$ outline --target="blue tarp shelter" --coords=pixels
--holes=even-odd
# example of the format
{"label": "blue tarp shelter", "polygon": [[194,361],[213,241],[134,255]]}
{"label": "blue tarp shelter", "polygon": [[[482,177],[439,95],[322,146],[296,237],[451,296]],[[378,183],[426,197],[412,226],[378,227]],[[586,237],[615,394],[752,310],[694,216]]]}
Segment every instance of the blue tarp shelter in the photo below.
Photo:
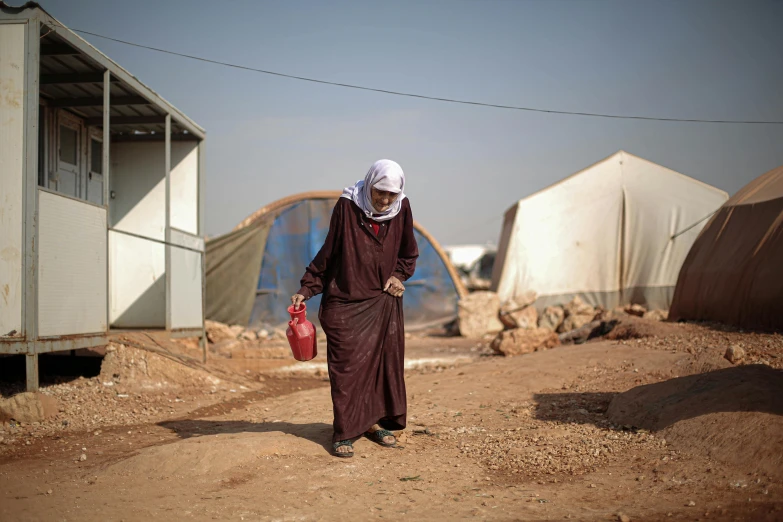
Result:
{"label": "blue tarp shelter", "polygon": [[[321,247],[328,231],[331,213],[340,193],[331,191],[299,194],[272,203],[250,216],[228,234],[208,240],[206,244],[206,314],[208,319],[257,328],[279,328],[289,320],[286,309],[290,302],[290,296],[299,289],[299,281],[306,267]],[[415,233],[420,253],[415,274],[406,284],[407,289],[403,299],[406,327],[410,329],[424,328],[444,324],[456,318],[458,299],[466,293],[457,273],[435,239],[416,223]],[[320,295],[308,300],[309,319],[317,324],[317,310],[320,304]]]}

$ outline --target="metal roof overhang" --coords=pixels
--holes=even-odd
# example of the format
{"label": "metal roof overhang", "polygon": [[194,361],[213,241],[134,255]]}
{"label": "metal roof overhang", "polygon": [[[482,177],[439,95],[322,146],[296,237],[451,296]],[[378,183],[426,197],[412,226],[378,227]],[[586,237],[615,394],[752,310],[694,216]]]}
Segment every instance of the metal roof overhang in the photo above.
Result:
{"label": "metal roof overhang", "polygon": [[110,95],[110,129],[113,138],[137,139],[141,138],[152,139],[165,137],[165,116],[170,113],[172,139],[189,139],[204,140],[205,130],[130,73],[46,12],[36,3],[30,2],[20,7],[11,7],[0,0],[0,20],[37,20],[41,23],[39,88],[41,98],[48,106],[65,108],[85,119],[88,125],[102,126],[103,122],[103,74],[107,69],[111,74]]}

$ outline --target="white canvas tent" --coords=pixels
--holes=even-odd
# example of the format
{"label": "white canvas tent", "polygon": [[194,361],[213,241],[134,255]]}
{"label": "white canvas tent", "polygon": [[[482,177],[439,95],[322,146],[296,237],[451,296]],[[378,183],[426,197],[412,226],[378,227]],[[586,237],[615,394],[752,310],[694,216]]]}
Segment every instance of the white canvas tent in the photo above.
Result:
{"label": "white canvas tent", "polygon": [[577,295],[590,304],[611,308],[622,304],[637,303],[652,308],[668,308],[682,263],[708,217],[712,215],[729,197],[723,191],[626,152],[621,151],[517,203],[506,212],[493,274],[492,288],[504,302],[529,290],[538,292],[537,307],[563,303]]}

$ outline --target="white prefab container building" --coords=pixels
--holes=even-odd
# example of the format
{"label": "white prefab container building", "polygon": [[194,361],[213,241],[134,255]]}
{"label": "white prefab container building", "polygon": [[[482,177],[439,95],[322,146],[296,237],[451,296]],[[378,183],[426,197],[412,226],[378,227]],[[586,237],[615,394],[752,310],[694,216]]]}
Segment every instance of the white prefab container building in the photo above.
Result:
{"label": "white prefab container building", "polygon": [[725,192],[662,166],[621,151],[539,192],[519,201],[506,212],[493,273],[492,287],[504,302],[531,290],[538,293],[537,307],[562,304],[577,296],[589,303],[607,308],[633,303],[664,309],[669,307],[679,272],[684,260],[705,222],[729,198]]}
{"label": "white prefab container building", "polygon": [[38,387],[38,354],[106,345],[110,329],[165,329],[178,336],[204,336],[204,249],[203,232],[204,130],[144,84],[33,3],[12,8],[0,0],[0,354],[27,354],[27,389]]}

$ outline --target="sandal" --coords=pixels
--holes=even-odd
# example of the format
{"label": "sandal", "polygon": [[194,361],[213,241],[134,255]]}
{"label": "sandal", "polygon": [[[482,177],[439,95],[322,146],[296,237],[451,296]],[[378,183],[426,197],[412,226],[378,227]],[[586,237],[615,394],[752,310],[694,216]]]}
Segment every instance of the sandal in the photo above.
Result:
{"label": "sandal", "polygon": [[[352,440],[344,440],[333,443],[333,455],[337,457],[344,458],[348,458],[353,457],[354,453],[353,451]],[[342,446],[346,446],[350,447],[350,451],[344,452],[338,452],[337,449]]]}
{"label": "sandal", "polygon": [[[390,430],[380,429],[373,432],[365,432],[365,436],[369,439],[378,444],[385,447],[395,447],[397,442],[396,438]],[[390,436],[396,439],[393,443],[388,443],[384,441],[384,438]]]}

